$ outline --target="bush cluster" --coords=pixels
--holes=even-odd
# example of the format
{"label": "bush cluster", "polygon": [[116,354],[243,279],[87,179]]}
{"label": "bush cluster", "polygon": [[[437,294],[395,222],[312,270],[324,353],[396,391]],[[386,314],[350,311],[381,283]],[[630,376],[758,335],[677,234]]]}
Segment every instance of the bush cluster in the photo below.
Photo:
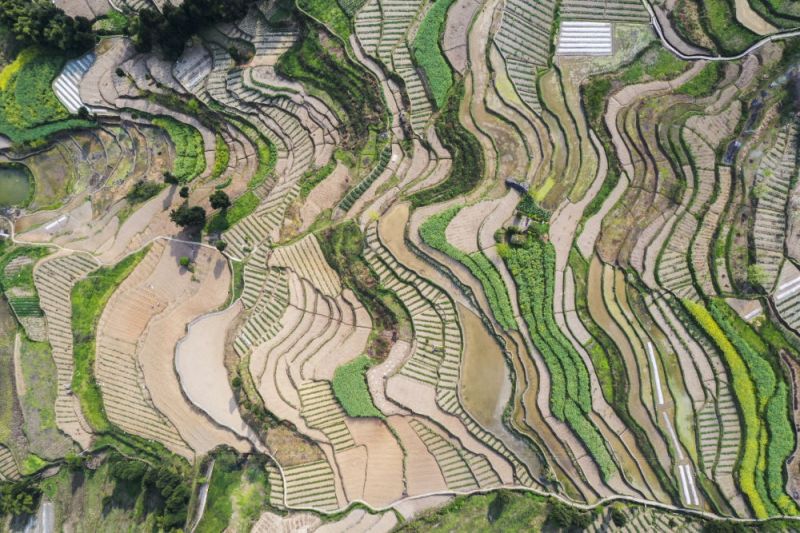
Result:
{"label": "bush cluster", "polygon": [[224,22],[233,22],[244,17],[255,0],[185,0],[177,5],[167,2],[161,7],[161,11],[151,8],[141,9],[131,23],[129,30],[138,49],[144,52],[150,51],[157,44],[168,59],[176,59],[181,55],[188,40],[202,29],[215,23]]}

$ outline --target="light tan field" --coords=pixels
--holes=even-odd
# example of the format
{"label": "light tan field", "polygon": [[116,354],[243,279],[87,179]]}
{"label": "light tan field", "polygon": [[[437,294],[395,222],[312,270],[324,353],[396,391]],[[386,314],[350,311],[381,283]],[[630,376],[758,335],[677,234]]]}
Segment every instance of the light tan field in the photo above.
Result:
{"label": "light tan field", "polygon": [[[223,304],[227,297],[231,277],[226,262],[216,250],[172,241],[158,240],[148,254],[111,298],[99,322],[95,369],[110,420],[130,432],[158,440],[181,455],[193,456],[192,452],[205,453],[219,444],[227,444],[244,451],[250,448],[231,433],[214,424],[206,415],[188,403],[180,388],[173,360],[176,343],[185,333],[186,324],[198,316],[208,312]],[[179,259],[184,256],[192,258],[194,273],[180,266]]]}

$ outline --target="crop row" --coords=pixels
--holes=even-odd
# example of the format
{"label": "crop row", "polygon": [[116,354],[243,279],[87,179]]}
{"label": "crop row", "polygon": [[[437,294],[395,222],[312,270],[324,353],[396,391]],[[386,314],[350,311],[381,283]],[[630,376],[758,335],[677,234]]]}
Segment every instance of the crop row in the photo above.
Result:
{"label": "crop row", "polygon": [[446,229],[450,223],[460,210],[461,206],[456,206],[433,216],[420,226],[419,231],[422,240],[427,244],[466,266],[470,271],[480,282],[487,297],[492,311],[500,324],[507,330],[516,330],[516,324],[509,296],[502,279],[495,266],[480,251],[470,254],[465,253],[448,242],[446,238]]}
{"label": "crop row", "polygon": [[15,314],[19,317],[39,317],[43,316],[43,312],[40,307],[39,302],[39,298],[36,296],[32,296],[28,297],[9,297],[8,300]]}
{"label": "crop row", "polygon": [[391,146],[387,146],[380,154],[377,164],[373,169],[359,184],[349,191],[339,204],[338,207],[344,211],[348,211],[352,206],[374,182],[381,174],[388,164],[391,157]]}

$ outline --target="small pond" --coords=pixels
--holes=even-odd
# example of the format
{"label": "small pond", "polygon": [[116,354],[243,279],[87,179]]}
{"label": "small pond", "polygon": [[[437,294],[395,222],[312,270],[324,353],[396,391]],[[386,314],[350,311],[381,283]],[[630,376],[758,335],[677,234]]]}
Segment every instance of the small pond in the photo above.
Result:
{"label": "small pond", "polygon": [[0,207],[8,207],[12,206],[21,207],[29,203],[33,187],[33,179],[29,170],[26,166],[19,164],[0,164]]}

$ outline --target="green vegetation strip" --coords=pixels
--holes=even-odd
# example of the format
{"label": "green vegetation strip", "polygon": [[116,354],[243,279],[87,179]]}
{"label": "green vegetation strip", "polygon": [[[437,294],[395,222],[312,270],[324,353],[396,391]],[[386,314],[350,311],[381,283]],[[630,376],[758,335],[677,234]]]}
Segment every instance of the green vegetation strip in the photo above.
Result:
{"label": "green vegetation strip", "polygon": [[701,12],[700,19],[705,31],[724,55],[734,55],[741,52],[758,41],[759,36],[740,24],[736,18],[734,0],[705,0],[698,2]]}
{"label": "green vegetation strip", "polygon": [[568,424],[583,442],[598,465],[603,476],[606,480],[618,470],[605,444],[605,440],[587,417],[592,408],[588,371],[579,355],[558,327],[553,316],[553,303],[555,252],[551,243],[543,243],[533,236],[529,236],[523,245],[509,247],[503,255],[517,284],[520,309],[531,334],[534,345],[542,355],[548,368],[551,384],[550,406],[554,416]]}
{"label": "green vegetation strip", "polygon": [[440,44],[440,39],[448,9],[453,4],[454,0],[437,0],[432,6],[420,25],[413,43],[414,58],[424,72],[434,99],[438,108],[442,108],[445,104],[448,92],[452,86],[453,80],[451,68],[444,56]]}
{"label": "green vegetation strip", "polygon": [[483,176],[485,163],[481,146],[478,140],[461,123],[458,116],[460,103],[464,97],[465,90],[463,79],[452,88],[445,105],[435,124],[436,133],[445,149],[451,154],[452,162],[451,171],[445,181],[430,188],[422,190],[410,196],[410,200],[414,208],[446,201],[471,191],[479,183]]}
{"label": "green vegetation strip", "polygon": [[93,370],[95,357],[96,331],[98,321],[106,303],[120,283],[130,274],[147,253],[149,247],[127,257],[114,266],[101,268],[75,284],[71,293],[73,338],[74,340],[73,355],[75,366],[72,382],[72,390],[79,398],[82,410],[92,428],[98,431],[108,431],[112,429],[104,410],[101,392],[95,380]]}
{"label": "green vegetation strip", "polygon": [[230,157],[230,152],[228,146],[221,135],[218,132],[215,137],[215,160],[210,179],[217,179],[224,173],[228,165]]}
{"label": "green vegetation strip", "polygon": [[769,514],[765,503],[756,486],[756,472],[759,453],[759,436],[761,423],[758,416],[755,388],[747,367],[743,359],[709,312],[702,304],[683,299],[683,304],[701,327],[720,350],[731,374],[733,388],[744,421],[745,433],[743,440],[744,449],[739,462],[739,480],[740,488],[747,498],[757,518],[766,518]]}
{"label": "green vegetation strip", "polygon": [[181,182],[189,182],[202,173],[206,169],[205,151],[202,136],[196,128],[168,117],[157,117],[152,120],[154,125],[165,130],[175,147],[176,153],[176,158],[174,162],[173,173]]}
{"label": "green vegetation strip", "polygon": [[362,355],[336,369],[333,380],[333,392],[348,415],[352,417],[375,417],[384,418],[381,412],[374,405],[368,387],[365,373],[373,363],[367,355]]}
{"label": "green vegetation strip", "polygon": [[492,312],[500,324],[507,330],[516,330],[517,328],[509,296],[504,283],[497,269],[481,251],[469,254],[465,253],[448,242],[446,238],[446,230],[449,224],[462,208],[461,206],[455,206],[431,217],[420,226],[419,231],[422,240],[427,244],[466,266],[473,275],[478,279],[489,302]]}
{"label": "green vegetation strip", "polygon": [[[743,359],[747,367],[755,388],[758,412],[761,420],[761,433],[756,484],[770,514],[797,514],[797,508],[785,492],[782,465],[791,453],[791,449],[787,451],[785,442],[776,442],[776,436],[784,434],[787,426],[792,427],[785,395],[786,386],[776,375],[773,365],[778,365],[777,357],[750,326],[743,320],[721,299],[713,299],[709,305],[712,317],[717,322]],[[783,396],[779,397],[779,385],[783,391]],[[794,439],[790,438],[790,442],[793,450]]]}
{"label": "green vegetation strip", "polygon": [[602,391],[605,398],[626,426],[632,433],[644,457],[656,475],[662,487],[675,501],[680,501],[675,485],[662,466],[647,434],[631,415],[628,407],[629,393],[630,389],[624,360],[617,346],[607,334],[594,320],[589,310],[587,298],[588,292],[588,277],[589,265],[577,249],[573,248],[570,253],[569,260],[575,279],[576,312],[592,338],[584,347],[589,354]]}

